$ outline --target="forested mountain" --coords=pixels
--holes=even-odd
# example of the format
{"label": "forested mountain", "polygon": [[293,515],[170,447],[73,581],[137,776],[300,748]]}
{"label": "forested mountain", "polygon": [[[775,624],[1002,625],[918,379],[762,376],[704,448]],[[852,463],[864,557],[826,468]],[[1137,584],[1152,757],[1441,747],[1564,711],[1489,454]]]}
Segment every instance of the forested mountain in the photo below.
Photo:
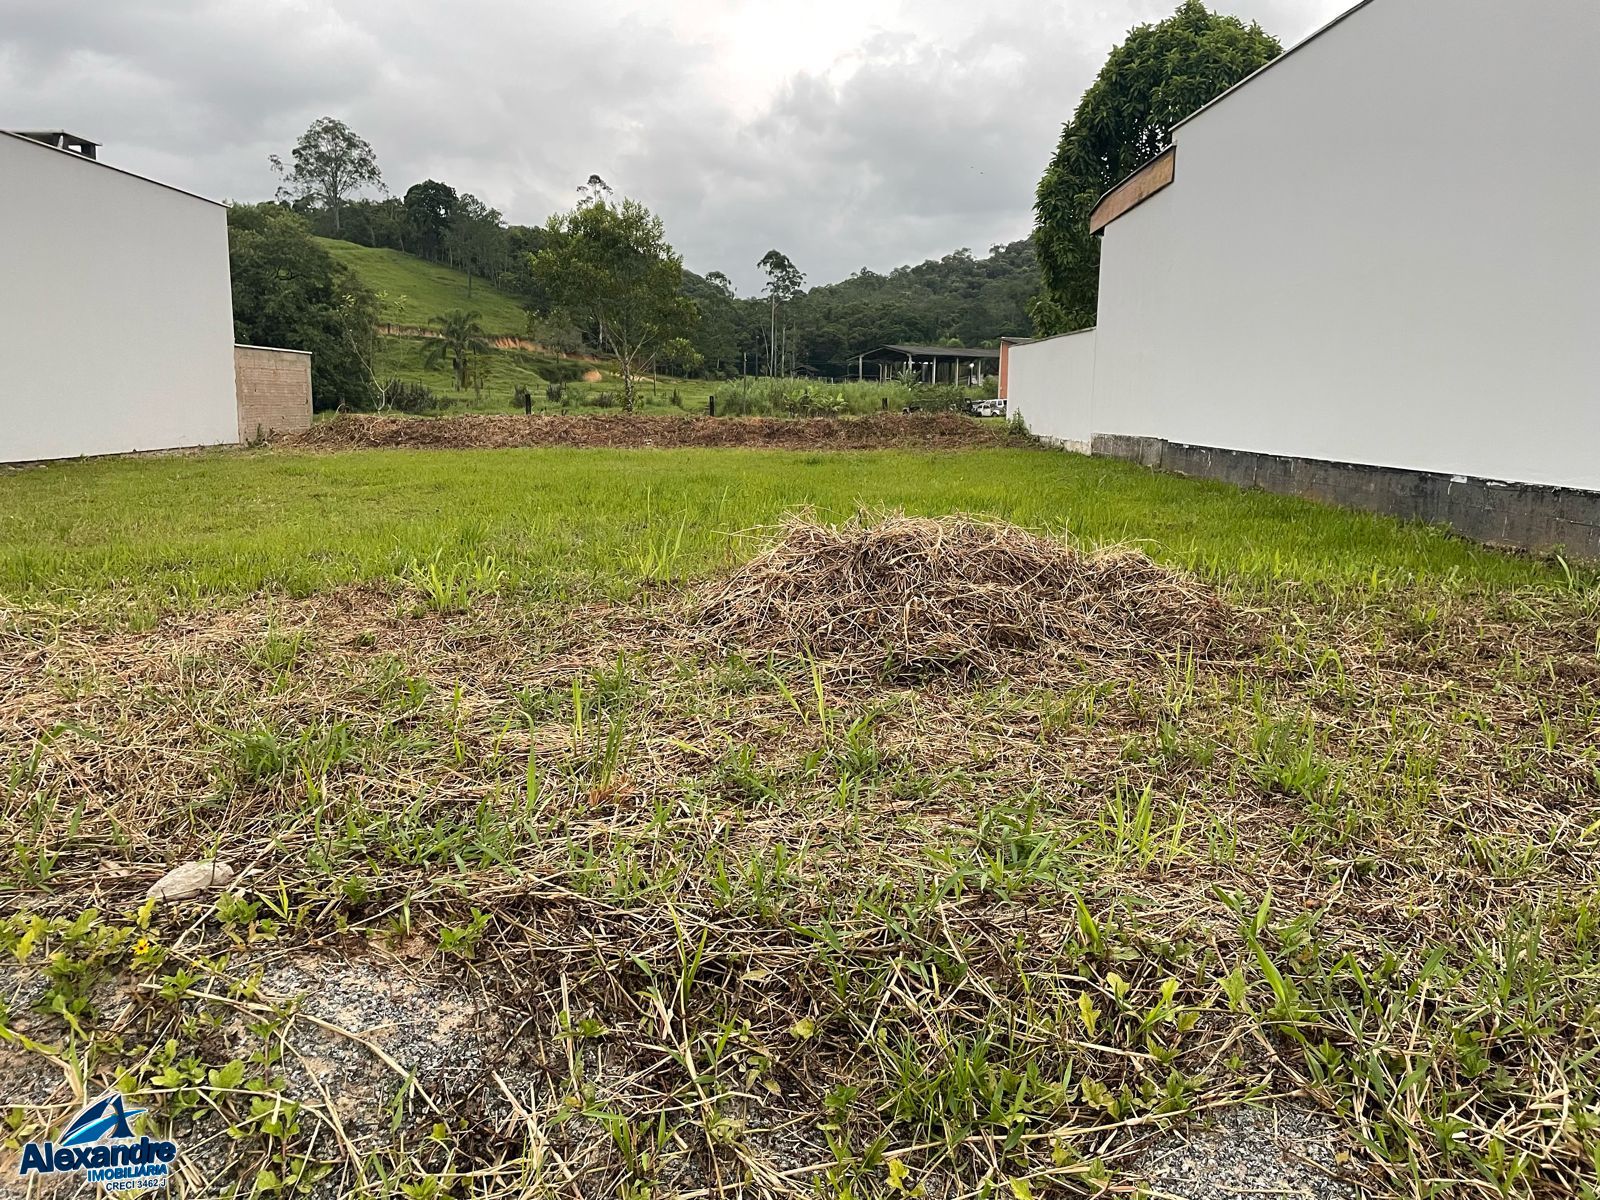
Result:
{"label": "forested mountain", "polygon": [[[849,375],[853,356],[892,343],[983,345],[1030,329],[1025,305],[1040,289],[1039,267],[1032,241],[1021,239],[978,258],[966,249],[882,274],[866,269],[835,283],[804,289],[804,268],[773,248],[758,263],[768,281],[757,297],[739,297],[720,269],[702,276],[684,269],[682,289],[699,312],[686,346],[680,339],[657,360],[677,371],[721,376],[805,371],[834,376]],[[549,345],[600,347],[600,330],[592,318],[566,311],[545,292],[532,260],[551,241],[553,226],[509,225],[494,207],[439,180],[426,179],[378,200],[361,196],[362,189],[383,186],[372,147],[342,122],[327,117],[313,123],[294,148],[292,169],[274,160],[285,181],[278,199],[304,218],[309,232],[342,242],[399,253],[410,263],[418,259],[464,273],[470,309],[516,306],[528,312],[526,330]],[[403,283],[385,276],[380,256],[341,256],[374,294],[393,293]],[[589,200],[610,203],[612,189],[597,175],[578,191]],[[412,287],[418,318],[432,318],[433,291]]]}
{"label": "forested mountain", "polygon": [[[810,288],[779,307],[776,321],[783,362],[831,376],[848,375],[852,356],[891,343],[991,345],[1003,336],[1029,333],[1026,304],[1040,286],[1033,243],[1026,239],[993,248],[983,259],[964,249],[884,274],[864,269],[842,281]],[[683,290],[700,309],[700,319],[691,337],[707,374],[766,373],[774,319],[769,302],[763,297],[737,297],[717,271],[704,276],[685,269]],[[525,260],[544,232],[538,228],[512,227],[505,231],[509,243],[498,272],[486,270],[493,291],[490,305],[501,297],[538,307]],[[369,207],[357,204],[346,213],[346,239],[363,244],[396,246],[398,239],[366,237]],[[437,262],[452,263],[451,254],[438,253]]]}
{"label": "forested mountain", "polygon": [[1027,303],[1040,287],[1033,243],[1022,240],[992,249],[987,257],[977,258],[967,249],[883,274],[864,269],[842,281],[810,288],[778,306],[776,318],[766,297],[736,298],[717,273],[704,277],[685,271],[684,289],[701,310],[701,322],[692,338],[710,373],[765,372],[774,324],[782,362],[834,377],[850,373],[852,356],[891,343],[994,345],[1000,337],[1028,333]]}
{"label": "forested mountain", "polygon": [[892,343],[991,345],[1004,335],[1024,335],[1030,330],[1025,305],[1039,288],[1038,267],[1032,242],[1026,239],[991,248],[988,257],[977,258],[967,249],[881,274],[863,269],[842,282],[812,288],[792,304],[792,320],[801,345],[800,360],[827,374],[843,373],[851,355]]}

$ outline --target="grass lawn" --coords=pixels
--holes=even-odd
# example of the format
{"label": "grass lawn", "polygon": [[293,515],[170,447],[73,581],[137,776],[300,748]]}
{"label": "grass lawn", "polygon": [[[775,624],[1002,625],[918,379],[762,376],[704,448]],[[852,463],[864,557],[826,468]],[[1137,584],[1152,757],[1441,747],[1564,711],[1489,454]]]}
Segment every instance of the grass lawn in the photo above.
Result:
{"label": "grass lawn", "polygon": [[551,597],[589,590],[620,597],[639,581],[641,560],[670,550],[670,561],[657,568],[676,577],[704,573],[747,551],[741,531],[776,522],[788,509],[809,505],[827,520],[848,516],[858,507],[900,507],[919,515],[966,511],[1069,534],[1090,543],[1135,542],[1160,559],[1246,587],[1290,580],[1389,591],[1418,576],[1434,588],[1460,584],[1553,585],[1566,579],[1558,565],[1484,550],[1433,529],[1160,474],[1112,461],[1022,450],[943,453],[804,454],[733,450],[537,451],[400,451],[329,455],[234,451],[58,464],[0,475],[0,593],[92,593],[114,585],[191,595],[236,594],[270,586],[301,594],[341,583],[387,579],[415,559],[477,560],[493,556],[512,587]]}
{"label": "grass lawn", "polygon": [[[0,472],[0,801],[11,835],[0,859],[0,1070],[9,1104],[0,1169],[113,1083],[180,1145],[172,1195],[995,1197],[1217,1195],[1231,1181],[1289,1196],[1594,1197],[1600,1162],[1600,594],[1593,573],[1473,547],[1430,529],[1048,451],[821,453],[555,450],[313,453],[261,450],[74,462]],[[874,583],[912,569],[908,544],[839,540],[749,565],[773,535],[754,531],[801,507],[830,522],[882,507],[989,515],[1087,547],[1133,542],[1156,560],[1083,560],[1060,543],[1009,535],[1019,560],[966,558],[958,526],[923,527],[916,567],[938,583],[882,609]],[[951,634],[989,642],[982,660],[908,670],[903,646],[959,603],[994,613]],[[227,862],[233,875],[192,898],[144,902],[163,871],[189,860]],[[1006,640],[1066,610],[1078,633]],[[860,637],[856,650],[796,650],[826,632]],[[1271,1173],[1228,1176],[1242,1154]]]}
{"label": "grass lawn", "polygon": [[317,242],[338,260],[353,269],[366,285],[380,296],[380,320],[395,324],[427,328],[433,317],[458,309],[481,313],[483,328],[495,334],[524,335],[527,330],[527,314],[515,300],[501,293],[481,279],[472,280],[470,298],[466,273],[390,249],[365,247],[336,239],[316,238]]}

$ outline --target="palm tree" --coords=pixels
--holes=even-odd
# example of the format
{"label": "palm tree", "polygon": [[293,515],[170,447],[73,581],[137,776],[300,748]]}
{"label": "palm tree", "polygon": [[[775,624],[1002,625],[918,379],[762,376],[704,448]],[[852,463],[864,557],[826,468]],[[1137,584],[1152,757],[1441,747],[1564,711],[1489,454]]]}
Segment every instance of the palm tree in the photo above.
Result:
{"label": "palm tree", "polygon": [[437,366],[448,353],[452,362],[456,391],[463,391],[466,386],[471,355],[487,352],[489,348],[478,312],[454,310],[447,314],[431,318],[430,323],[440,329],[438,339],[430,339],[425,349],[425,364],[430,368]]}

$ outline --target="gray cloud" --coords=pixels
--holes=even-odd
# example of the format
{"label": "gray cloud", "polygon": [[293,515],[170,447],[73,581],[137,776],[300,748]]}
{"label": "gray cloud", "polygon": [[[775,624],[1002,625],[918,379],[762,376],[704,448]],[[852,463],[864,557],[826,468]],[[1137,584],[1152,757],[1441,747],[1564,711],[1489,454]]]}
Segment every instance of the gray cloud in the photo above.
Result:
{"label": "gray cloud", "polygon": [[[815,282],[1017,238],[1031,227],[1031,193],[1060,129],[1107,52],[1130,25],[1162,16],[1176,0],[1106,0],[1093,6],[1013,0],[979,6],[948,0],[819,0],[784,15],[764,0],[706,0],[642,7],[623,0],[594,0],[581,6],[506,0],[114,0],[0,0],[0,122],[13,127],[65,127],[104,142],[109,161],[210,195],[253,200],[273,191],[266,155],[285,152],[312,118],[339,115],[373,143],[391,188],[432,176],[479,195],[517,221],[533,223],[572,200],[574,186],[595,170],[660,212],[674,241],[695,270],[723,269],[747,290],[756,284],[755,262],[769,246],[789,252]],[[1291,43],[1338,12],[1341,0],[1239,0],[1228,7]]]}

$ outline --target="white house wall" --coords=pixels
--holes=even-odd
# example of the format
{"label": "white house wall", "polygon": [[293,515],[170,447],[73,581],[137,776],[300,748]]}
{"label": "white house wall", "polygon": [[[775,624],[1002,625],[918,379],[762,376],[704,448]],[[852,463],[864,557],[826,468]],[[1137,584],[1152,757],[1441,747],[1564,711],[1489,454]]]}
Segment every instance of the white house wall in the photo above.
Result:
{"label": "white house wall", "polygon": [[1104,236],[1093,411],[1096,434],[1140,435],[1210,447],[1590,489],[1600,488],[1600,155],[1593,153],[1600,92],[1600,5],[1591,0],[1374,1],[1178,129],[1175,183],[1109,226]]}
{"label": "white house wall", "polygon": [[0,135],[0,461],[21,461],[233,442],[238,436],[225,208],[61,151]]}
{"label": "white house wall", "polygon": [[1094,430],[1091,407],[1095,376],[1096,336],[1094,329],[1015,345],[1008,347],[1007,412],[1021,416],[1031,433],[1066,448],[1088,453]]}

